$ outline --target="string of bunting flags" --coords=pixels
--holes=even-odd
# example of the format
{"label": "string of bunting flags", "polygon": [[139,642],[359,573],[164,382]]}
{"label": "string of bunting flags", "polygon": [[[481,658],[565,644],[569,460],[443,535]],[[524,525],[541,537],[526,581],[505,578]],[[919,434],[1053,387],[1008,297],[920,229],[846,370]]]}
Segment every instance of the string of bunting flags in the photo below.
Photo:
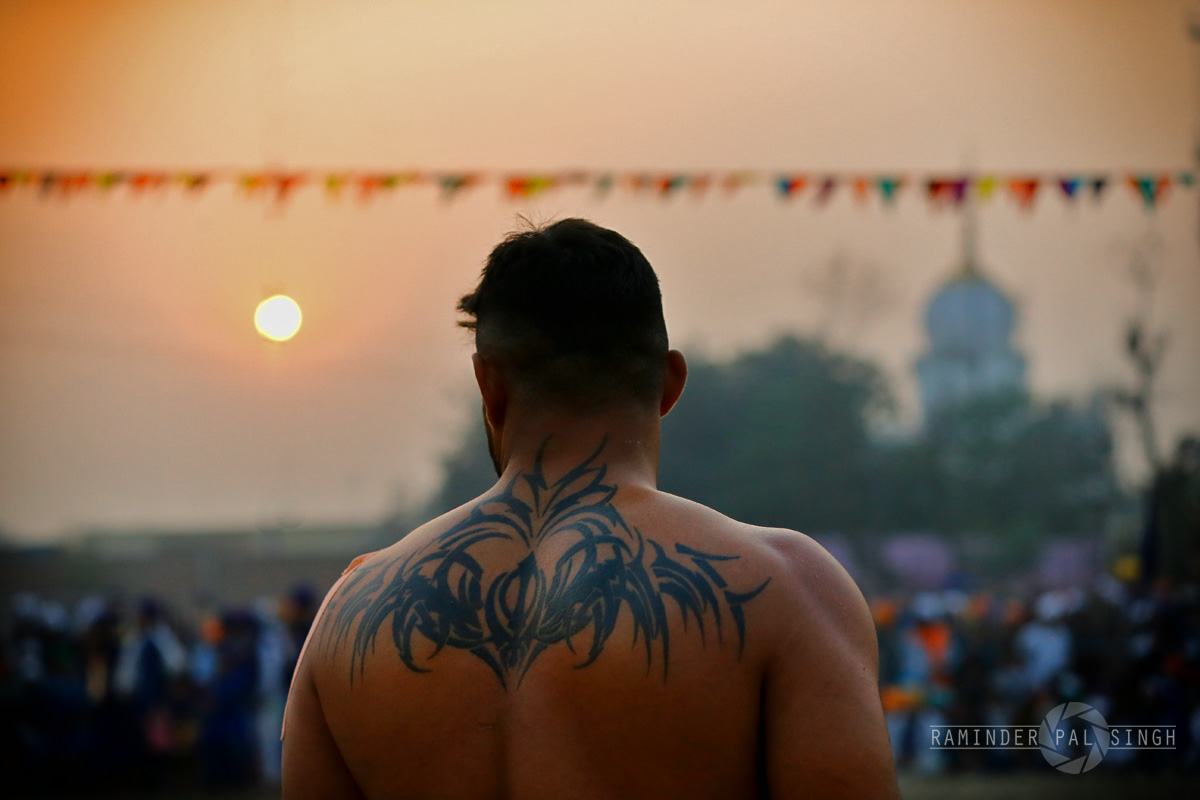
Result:
{"label": "string of bunting flags", "polygon": [[958,173],[925,174],[747,170],[702,172],[573,170],[561,172],[421,171],[177,169],[169,170],[107,169],[0,169],[0,196],[22,189],[33,189],[44,195],[71,196],[86,192],[107,193],[123,188],[135,194],[178,190],[195,196],[219,184],[231,184],[247,196],[286,202],[298,189],[320,187],[332,200],[351,194],[364,201],[409,187],[433,186],[445,201],[476,187],[496,184],[507,197],[520,201],[560,187],[585,187],[602,197],[617,189],[639,194],[669,197],[684,193],[699,197],[713,191],[731,195],[750,188],[770,189],[785,203],[807,198],[816,207],[824,206],[839,192],[849,192],[857,203],[866,204],[874,200],[891,207],[904,192],[916,192],[935,207],[957,207],[969,199],[986,201],[1001,193],[1009,196],[1022,210],[1031,210],[1038,198],[1050,193],[1073,205],[1085,197],[1097,203],[1113,185],[1121,185],[1149,212],[1162,205],[1173,187],[1193,189],[1197,174],[1184,170],[1162,172]]}

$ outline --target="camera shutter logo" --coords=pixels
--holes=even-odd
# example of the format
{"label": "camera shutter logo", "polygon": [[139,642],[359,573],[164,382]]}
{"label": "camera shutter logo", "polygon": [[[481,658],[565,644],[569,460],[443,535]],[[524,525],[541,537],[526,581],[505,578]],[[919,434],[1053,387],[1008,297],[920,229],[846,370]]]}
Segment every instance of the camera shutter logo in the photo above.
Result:
{"label": "camera shutter logo", "polygon": [[[1081,774],[1097,766],[1107,753],[1109,746],[1109,725],[1101,713],[1090,705],[1078,702],[1057,705],[1048,712],[1041,725],[1038,740],[1042,754],[1048,763],[1060,771],[1072,774]],[[1073,720],[1077,726],[1082,723],[1084,732],[1083,737],[1067,735],[1064,729]],[[1083,744],[1086,748],[1082,756],[1074,752],[1077,744]]]}

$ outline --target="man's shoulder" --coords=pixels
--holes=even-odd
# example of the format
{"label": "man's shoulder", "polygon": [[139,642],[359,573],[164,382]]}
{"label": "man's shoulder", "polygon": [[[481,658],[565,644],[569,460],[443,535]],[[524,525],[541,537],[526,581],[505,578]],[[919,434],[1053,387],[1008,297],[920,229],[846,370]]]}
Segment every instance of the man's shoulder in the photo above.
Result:
{"label": "man's shoulder", "polygon": [[344,580],[354,573],[360,578],[366,574],[388,566],[410,555],[412,551],[469,514],[470,510],[485,498],[478,498],[471,502],[433,518],[413,529],[395,541],[382,547],[378,550],[362,554],[354,558],[343,571],[342,578],[330,589],[330,596],[353,589],[357,582],[353,580]]}
{"label": "man's shoulder", "polygon": [[869,662],[877,663],[878,653],[876,633],[868,605],[861,590],[845,569],[823,546],[807,535],[787,529],[761,529],[760,537],[777,559],[780,578],[780,596],[796,610],[789,617],[789,629],[782,637],[802,650],[841,650],[859,654]]}
{"label": "man's shoulder", "polygon": [[701,530],[709,534],[741,543],[742,550],[768,562],[781,581],[790,585],[796,591],[808,593],[830,591],[843,595],[848,593],[861,599],[861,595],[853,581],[840,564],[825,547],[808,535],[792,529],[754,525],[737,520],[700,503],[662,492],[662,497],[677,525]]}
{"label": "man's shoulder", "polygon": [[826,549],[811,537],[792,529],[754,525],[737,520],[700,503],[670,494],[660,493],[677,525],[694,529],[741,543],[743,549],[772,562],[777,571],[804,584],[822,583],[845,574],[840,565]]}
{"label": "man's shoulder", "polygon": [[346,601],[370,589],[388,573],[390,567],[407,557],[424,542],[451,525],[455,519],[465,516],[472,504],[468,504],[437,517],[419,526],[389,545],[378,550],[360,554],[352,559],[329,590],[319,610],[313,626],[314,633],[320,626],[327,633],[331,620],[342,618],[344,623],[349,609]]}
{"label": "man's shoulder", "polygon": [[828,550],[810,536],[791,529],[743,525],[743,535],[746,540],[754,542],[760,556],[768,561],[778,584],[777,592],[806,613],[803,615],[818,622],[828,617],[830,611],[839,611],[836,616],[845,619],[841,611],[850,610],[855,618],[869,616],[865,600],[856,583]]}
{"label": "man's shoulder", "polygon": [[699,522],[705,530],[739,543],[743,559],[755,561],[771,578],[771,592],[763,597],[770,606],[794,609],[787,617],[793,632],[804,638],[815,637],[819,639],[832,635],[850,638],[856,646],[874,650],[875,633],[868,606],[859,587],[832,554],[812,537],[792,529],[758,526],[736,520],[698,503],[669,495],[675,517],[694,524]]}

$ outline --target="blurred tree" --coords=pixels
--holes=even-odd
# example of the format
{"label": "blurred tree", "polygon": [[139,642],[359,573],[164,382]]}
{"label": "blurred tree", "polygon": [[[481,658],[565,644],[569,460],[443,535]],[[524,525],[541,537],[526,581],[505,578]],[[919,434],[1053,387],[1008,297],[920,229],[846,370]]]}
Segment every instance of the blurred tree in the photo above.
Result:
{"label": "blurred tree", "polygon": [[1177,448],[1174,458],[1159,474],[1157,484],[1162,544],[1162,575],[1177,581],[1195,580],[1200,577],[1200,437],[1192,435],[1182,438]]}
{"label": "blurred tree", "polygon": [[426,519],[446,512],[475,498],[495,484],[497,478],[488,450],[485,431],[481,417],[475,416],[469,421],[457,447],[446,456],[442,462],[443,480],[426,507]]}
{"label": "blurred tree", "polygon": [[858,531],[866,521],[863,498],[869,451],[868,416],[890,406],[890,396],[880,370],[871,363],[830,351],[821,341],[783,336],[761,350],[749,352],[725,364],[698,359],[691,366],[688,386],[678,406],[664,422],[659,484],[664,490],[686,496],[747,522],[812,530]]}
{"label": "blurred tree", "polygon": [[1125,352],[1135,370],[1136,382],[1132,388],[1117,388],[1110,393],[1118,407],[1128,411],[1136,423],[1149,472],[1149,479],[1143,495],[1143,516],[1139,558],[1141,582],[1148,583],[1156,579],[1159,573],[1162,553],[1163,481],[1166,469],[1159,452],[1154,402],[1156,381],[1167,349],[1168,331],[1152,331],[1150,319],[1158,276],[1158,258],[1161,254],[1161,238],[1152,230],[1144,240],[1133,248],[1128,272],[1137,291],[1136,310],[1126,329]]}
{"label": "blurred tree", "polygon": [[930,430],[927,442],[934,452],[936,478],[942,494],[938,517],[930,521],[938,528],[1002,533],[1030,527],[1048,533],[1094,532],[1100,529],[1119,494],[1112,462],[1112,442],[1106,419],[1098,406],[1078,410],[1060,401],[1038,408],[1017,395],[998,395],[969,403],[942,416]]}
{"label": "blurred tree", "polygon": [[[1021,393],[987,396],[946,412],[927,428],[926,438],[879,440],[871,435],[871,420],[891,409],[892,398],[880,369],[870,362],[832,351],[820,340],[783,336],[764,347],[722,362],[694,357],[683,397],[664,422],[659,485],[663,490],[693,499],[746,522],[818,532],[861,533],[929,530],[951,536],[968,533],[997,537],[1014,563],[1028,558],[1046,534],[1094,534],[1103,529],[1121,495],[1114,475],[1110,429],[1099,405],[1078,409],[1061,402],[1037,406]],[[444,461],[445,480],[427,508],[429,514],[441,513],[485,491],[495,480],[481,423],[470,424],[460,444]]]}
{"label": "blurred tree", "polygon": [[[868,362],[833,353],[819,342],[784,336],[765,348],[723,363],[700,359],[692,361],[684,397],[664,422],[660,487],[751,522],[816,530],[855,530],[866,521],[862,500],[870,445],[867,429],[868,413],[886,407],[891,400],[879,369]],[[482,423],[469,424],[460,443],[443,461],[443,481],[426,508],[427,515],[439,514],[480,494],[496,481],[488,454]]]}

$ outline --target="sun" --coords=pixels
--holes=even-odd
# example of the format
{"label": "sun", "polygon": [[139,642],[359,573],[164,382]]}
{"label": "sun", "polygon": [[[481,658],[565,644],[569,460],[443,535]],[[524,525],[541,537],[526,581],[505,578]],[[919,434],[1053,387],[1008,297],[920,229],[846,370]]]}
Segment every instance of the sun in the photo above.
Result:
{"label": "sun", "polygon": [[290,297],[280,294],[265,299],[257,306],[254,317],[256,330],[266,339],[277,342],[287,341],[293,337],[301,326],[302,316],[300,306]]}

